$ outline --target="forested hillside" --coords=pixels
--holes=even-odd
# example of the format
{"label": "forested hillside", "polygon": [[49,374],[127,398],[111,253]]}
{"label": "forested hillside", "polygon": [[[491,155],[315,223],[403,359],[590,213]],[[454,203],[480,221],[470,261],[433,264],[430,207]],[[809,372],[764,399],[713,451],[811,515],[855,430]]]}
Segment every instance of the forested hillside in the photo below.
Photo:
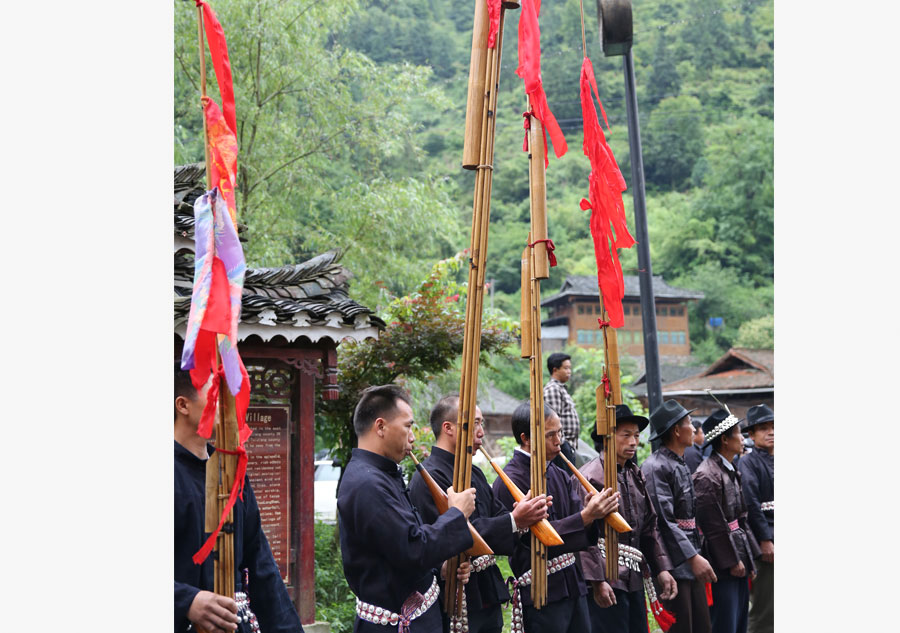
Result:
{"label": "forested hillside", "polygon": [[[309,1],[289,6],[269,0],[254,2],[219,1],[215,4],[228,36],[237,93],[241,175],[240,216],[252,228],[248,256],[255,265],[277,265],[336,245],[346,251],[344,263],[358,276],[352,293],[371,305],[381,300],[381,287],[400,294],[426,275],[432,262],[468,246],[474,175],[460,166],[474,2],[450,3],[435,0]],[[771,346],[773,299],[773,1],[634,0],[634,56],[644,160],[653,271],[672,284],[703,291],[707,297],[691,308],[692,343],[699,360],[708,361],[732,344]],[[544,289],[548,295],[570,274],[596,274],[587,216],[577,204],[587,193],[589,164],[582,152],[578,79],[583,51],[578,0],[543,0],[541,17],[543,77],[548,100],[566,136],[570,151],[559,161],[552,156],[547,176],[549,227],[559,261]],[[488,275],[494,282],[494,305],[514,316],[518,310],[519,256],[528,232],[528,161],[522,150],[524,95],[521,80],[515,75],[518,11],[507,11],[499,100]],[[193,15],[176,1],[176,162],[202,159],[195,102],[197,54]],[[626,213],[633,228],[622,57],[604,58],[599,42],[595,3],[584,4],[588,47],[611,128],[607,135],[627,182]],[[638,260],[634,249],[621,253],[625,274],[634,274]],[[715,332],[704,326],[710,316],[724,317],[724,326]]]}

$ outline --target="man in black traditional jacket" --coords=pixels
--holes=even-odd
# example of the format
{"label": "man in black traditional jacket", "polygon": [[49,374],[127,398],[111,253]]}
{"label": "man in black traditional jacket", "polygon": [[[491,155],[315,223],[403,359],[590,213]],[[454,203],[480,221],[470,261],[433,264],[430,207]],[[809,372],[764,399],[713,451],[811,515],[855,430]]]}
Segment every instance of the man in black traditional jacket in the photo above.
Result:
{"label": "man in black traditional jacket", "polygon": [[706,583],[715,582],[716,576],[708,562],[700,553],[700,537],[696,524],[694,491],[689,470],[683,459],[684,450],[693,443],[694,431],[689,412],[675,400],[665,400],[650,416],[652,431],[649,441],[661,439],[662,445],[644,461],[642,471],[649,494],[657,514],[660,533],[673,567],[672,574],[677,584],[677,594],[673,600],[662,601],[665,608],[672,612],[676,619],[668,633],[710,633],[710,619],[706,596]]}
{"label": "man in black traditional jacket", "polygon": [[756,568],[753,560],[760,553],[756,541],[747,526],[747,509],[741,488],[741,478],[732,461],[743,449],[743,440],[738,419],[722,408],[710,414],[703,425],[707,444],[712,447],[712,452],[693,475],[697,512],[697,523],[704,539],[706,552],[718,579],[712,586],[713,603],[710,609],[712,633],[746,633],[749,601],[748,576],[753,577]]}
{"label": "man in black traditional jacket", "polygon": [[752,633],[772,633],[774,629],[774,412],[763,403],[749,408],[745,428],[754,444],[754,448],[739,460],[738,469],[742,477],[742,487],[747,505],[749,526],[760,546],[761,556],[757,562],[758,574],[752,585],[751,602],[748,630]]}
{"label": "man in black traditional jacket", "polygon": [[[470,521],[496,555],[509,555],[513,552],[518,531],[525,529],[547,517],[547,504],[546,495],[522,501],[510,512],[496,500],[490,485],[479,467],[472,464],[472,484],[476,491],[476,505]],[[510,599],[509,591],[496,564],[495,556],[483,556],[471,560],[472,574],[465,589],[468,633],[500,633],[504,622],[500,604]],[[442,490],[452,485],[455,455],[459,394],[451,394],[441,399],[431,411],[430,424],[435,436],[435,442],[430,455],[421,463]],[[417,472],[411,479],[409,487],[411,500],[426,524],[433,524],[440,515],[424,480]],[[474,449],[476,453],[482,444],[484,434],[482,411],[476,406],[475,410]],[[449,630],[449,620],[444,612],[445,630]]]}
{"label": "man in black traditional jacket", "polygon": [[357,597],[355,632],[383,632],[396,626],[399,633],[439,633],[443,629],[440,609],[434,605],[439,599],[438,571],[445,560],[471,547],[473,542],[466,520],[475,508],[475,488],[457,492],[447,489],[450,509],[429,526],[425,524],[412,504],[398,464],[409,453],[414,437],[412,433],[413,416],[408,394],[395,384],[368,388],[364,391],[354,413],[353,421],[359,448],[354,448],[340,484],[337,503],[340,523],[340,541],[344,572],[349,586]]}
{"label": "man in black traditional jacket", "polygon": [[[676,582],[670,573],[672,566],[659,535],[656,513],[649,498],[641,472],[634,460],[640,432],[650,423],[646,417],[634,415],[626,404],[616,405],[616,427],[615,432],[619,512],[632,528],[631,532],[618,534],[619,555],[618,580],[610,582],[606,574],[606,554],[604,537],[580,554],[583,573],[593,592],[588,604],[593,633],[646,633],[648,627],[645,588],[654,602],[655,589],[652,584],[651,575],[657,579],[661,588],[660,599],[673,599],[677,593]],[[605,456],[601,442],[603,438],[595,432],[591,432],[600,455],[581,467],[580,471],[598,489],[603,488]]]}
{"label": "man in black traditional jacket", "polygon": [[[585,596],[587,592],[583,576],[575,561],[575,553],[597,542],[599,535],[599,521],[618,508],[618,494],[607,489],[586,498],[584,506],[570,474],[564,472],[552,462],[561,450],[560,419],[545,401],[545,436],[535,441],[545,441],[546,457],[548,461],[546,491],[552,502],[549,511],[549,522],[564,541],[564,545],[549,547],[547,551],[549,573],[547,583],[547,603],[539,610],[534,608],[530,588],[530,554],[531,536],[527,531],[518,537],[513,555],[509,559],[510,566],[516,578],[516,585],[520,595],[524,622],[513,621],[513,632],[524,631],[531,633],[582,633],[591,629]],[[523,493],[531,489],[530,461],[531,457],[530,418],[530,403],[524,402],[513,411],[512,430],[518,445],[512,458],[503,470]],[[514,499],[500,478],[493,483],[494,496],[508,509],[512,509]]]}
{"label": "man in black traditional jacket", "polygon": [[[214,584],[213,575],[214,562],[211,554],[200,566],[193,563],[192,557],[201,547],[209,535],[204,531],[206,460],[215,449],[196,433],[206,400],[207,387],[198,393],[191,383],[190,374],[176,366],[174,381],[175,404],[174,453],[174,632],[185,632],[191,627],[213,633],[236,630],[238,621],[236,600],[213,593]],[[303,631],[298,615],[290,599],[262,529],[258,506],[248,476],[244,481],[243,500],[239,498],[234,507],[234,558],[237,577],[235,586],[249,596],[251,611],[255,614],[261,631],[265,633],[297,633]]]}

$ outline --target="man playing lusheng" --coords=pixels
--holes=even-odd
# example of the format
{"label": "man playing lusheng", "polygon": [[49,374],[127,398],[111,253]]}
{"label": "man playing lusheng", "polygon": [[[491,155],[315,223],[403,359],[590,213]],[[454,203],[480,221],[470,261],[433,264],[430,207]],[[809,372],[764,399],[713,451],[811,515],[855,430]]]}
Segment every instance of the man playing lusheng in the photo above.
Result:
{"label": "man playing lusheng", "polygon": [[471,488],[457,493],[451,487],[447,491],[450,509],[431,525],[425,525],[412,504],[398,464],[408,453],[414,438],[412,432],[413,416],[408,394],[395,384],[364,389],[352,420],[359,441],[346,467],[338,493],[337,503],[340,520],[340,541],[344,572],[349,586],[357,597],[357,616],[354,632],[385,632],[385,626],[397,626],[399,633],[437,633],[443,630],[440,609],[434,605],[440,597],[436,572],[445,560],[471,547],[473,542],[467,522],[475,507],[475,489]]}
{"label": "man playing lusheng", "polygon": [[[547,582],[547,603],[539,610],[534,608],[530,588],[530,554],[531,536],[526,530],[517,541],[514,554],[508,559],[516,580],[524,618],[524,631],[531,633],[581,633],[591,630],[585,596],[587,592],[583,576],[576,564],[574,553],[597,542],[599,535],[599,521],[618,508],[618,494],[607,489],[586,498],[584,506],[570,474],[561,470],[551,461],[559,454],[561,442],[559,418],[551,407],[545,403],[545,445],[547,464],[547,494],[553,501],[549,511],[549,520],[565,544],[547,548],[547,566],[550,571]],[[522,492],[530,489],[531,444],[530,431],[530,403],[524,402],[515,409],[512,418],[512,430],[518,445],[512,458],[503,470]],[[500,478],[493,483],[494,494],[507,509],[512,509],[514,499]],[[513,631],[521,631],[522,627],[513,621]]]}
{"label": "man playing lusheng", "polygon": [[[649,498],[641,472],[633,460],[639,440],[639,433],[650,423],[646,417],[633,415],[629,407],[623,404],[616,406],[616,427],[615,431],[619,511],[632,528],[631,532],[619,534],[619,578],[610,584],[606,577],[606,556],[604,539],[580,553],[583,572],[592,589],[592,599],[588,600],[592,631],[596,633],[646,633],[648,627],[645,597],[645,584],[652,583],[650,573],[657,578],[661,587],[660,598],[670,600],[677,594],[676,582],[669,572],[672,568],[658,531],[656,513]],[[596,431],[591,434],[598,446],[599,456],[582,466],[581,471],[599,490],[603,485],[605,458],[601,443],[603,438],[597,435]],[[656,592],[650,584],[651,596]]]}
{"label": "man playing lusheng", "polygon": [[742,487],[748,510],[748,524],[760,546],[761,558],[757,561],[758,575],[753,581],[748,626],[750,633],[772,633],[774,629],[774,412],[763,403],[749,408],[745,428],[754,444],[754,448],[739,460],[738,469],[742,477]]}
{"label": "man playing lusheng", "polygon": [[693,477],[696,500],[698,526],[702,533],[710,562],[717,575],[717,581],[712,586],[713,603],[710,609],[712,633],[746,633],[749,601],[748,577],[755,573],[754,559],[759,553],[758,546],[747,526],[747,510],[741,489],[740,476],[731,461],[743,450],[743,440],[738,419],[722,408],[710,414],[703,425],[707,443],[713,448],[711,454],[698,468]]}
{"label": "man playing lusheng", "polygon": [[[495,498],[491,487],[480,468],[472,464],[472,484],[476,491],[476,504],[470,521],[496,555],[509,555],[513,553],[518,531],[525,529],[547,517],[547,496],[542,495],[534,499],[529,498],[518,503],[510,513]],[[503,622],[501,604],[510,600],[510,594],[498,568],[494,556],[483,556],[472,560],[472,574],[465,590],[468,633],[501,633]],[[444,397],[434,407],[430,416],[430,423],[435,436],[435,443],[428,458],[423,461],[423,466],[442,489],[450,487],[453,480],[459,395],[453,394]],[[410,498],[426,524],[434,523],[440,515],[424,480],[417,472],[410,481]],[[476,453],[483,442],[484,430],[481,409],[475,406],[474,448]],[[450,622],[444,613],[446,629]]]}
{"label": "man playing lusheng", "polygon": [[[544,387],[543,394],[544,400],[558,415],[562,428],[561,446],[560,450],[572,463],[576,463],[575,450],[578,446],[580,431],[580,422],[574,401],[564,385],[570,380],[572,373],[571,357],[563,353],[553,353],[548,356],[547,361],[548,372],[551,378]],[[556,465],[565,471],[567,467],[561,458],[555,461]]]}
{"label": "man playing lusheng", "polygon": [[705,583],[716,582],[716,576],[708,562],[700,553],[700,537],[696,524],[694,491],[689,470],[683,459],[684,450],[693,443],[694,431],[689,413],[676,400],[667,400],[651,413],[650,421],[653,431],[649,440],[661,439],[662,445],[642,464],[642,471],[650,497],[658,516],[658,525],[666,550],[673,565],[672,575],[678,584],[675,599],[662,601],[665,608],[673,613],[676,619],[669,633],[710,633],[710,620]]}
{"label": "man playing lusheng", "polygon": [[[193,563],[192,556],[205,543],[206,461],[214,450],[197,431],[205,404],[208,385],[199,393],[193,386],[189,373],[176,365],[174,378],[175,438],[174,481],[174,605],[175,633],[187,631],[190,625],[208,633],[217,633],[236,630],[238,622],[238,607],[234,599],[212,593],[214,560],[211,554],[200,566]],[[244,481],[243,500],[238,499],[234,507],[234,558],[237,577],[235,586],[249,597],[251,610],[255,615],[262,632],[302,632],[300,620],[292,604],[262,529],[258,506],[248,477]]]}

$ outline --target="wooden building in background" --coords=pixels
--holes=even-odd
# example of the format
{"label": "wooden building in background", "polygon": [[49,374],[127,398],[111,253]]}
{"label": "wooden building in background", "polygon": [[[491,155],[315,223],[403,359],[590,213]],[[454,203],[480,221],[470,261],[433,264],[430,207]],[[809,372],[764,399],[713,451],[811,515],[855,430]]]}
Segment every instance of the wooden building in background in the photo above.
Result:
{"label": "wooden building in background", "polygon": [[[602,347],[602,333],[598,327],[600,314],[599,293],[596,276],[568,276],[559,292],[542,300],[541,305],[549,310],[548,318],[542,321],[542,346],[545,353],[556,351],[568,344],[586,348]],[[665,283],[660,275],[652,277],[655,301],[659,352],[660,357],[686,357],[690,355],[688,303],[704,298],[703,292],[674,287]],[[643,358],[643,329],[641,312],[639,279],[637,275],[624,275],[625,288],[623,303],[625,326],[616,330],[620,353]]]}

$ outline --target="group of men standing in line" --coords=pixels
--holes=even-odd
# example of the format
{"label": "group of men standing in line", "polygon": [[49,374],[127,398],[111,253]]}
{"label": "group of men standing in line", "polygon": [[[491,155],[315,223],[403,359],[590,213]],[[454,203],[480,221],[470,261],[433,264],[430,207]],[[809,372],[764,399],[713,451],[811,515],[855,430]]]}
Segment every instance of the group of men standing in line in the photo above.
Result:
{"label": "group of men standing in line", "polygon": [[[541,632],[645,633],[648,629],[646,598],[656,613],[675,616],[668,633],[745,633],[769,633],[773,630],[774,414],[766,405],[751,406],[745,426],[725,410],[713,412],[701,426],[710,454],[691,472],[683,457],[696,436],[690,413],[674,400],[666,401],[646,418],[619,404],[616,413],[617,493],[603,487],[602,439],[593,434],[600,455],[580,469],[600,492],[589,495],[573,476],[554,462],[566,444],[576,449],[578,436],[561,421],[574,413],[574,404],[564,387],[572,368],[551,355],[548,363],[552,379],[545,390],[545,437],[530,438],[530,405],[525,401],[514,411],[510,426],[517,445],[503,472],[523,491],[529,490],[532,441],[544,441],[547,460],[547,494],[515,501],[500,477],[490,486],[483,472],[473,464],[471,489],[455,492],[452,487],[459,396],[444,396],[432,409],[429,422],[436,440],[423,466],[447,494],[450,508],[441,515],[424,480],[417,472],[406,487],[398,464],[411,449],[413,414],[408,394],[395,384],[365,390],[353,416],[360,447],[354,449],[338,493],[341,546],[345,575],[357,599],[356,632],[381,631],[397,625],[399,633],[439,632],[498,633],[503,629],[502,604],[512,601],[512,631]],[[536,610],[531,599],[530,526],[547,518],[564,543],[548,548],[547,604]],[[465,585],[462,618],[447,617],[441,596],[446,574],[446,560],[472,547],[471,523],[495,553],[461,564],[456,575]],[[613,511],[620,512],[633,530],[619,535],[619,579],[606,580],[602,520]],[[648,425],[661,446],[639,468],[635,459],[640,434]],[[506,584],[496,564],[496,555],[506,555],[514,577]],[[474,438],[476,452],[484,439],[482,412],[476,407]],[[756,447],[734,463],[744,451],[742,430],[748,432]]]}
{"label": "group of men standing in line", "polygon": [[[503,627],[502,604],[513,601],[512,630],[541,633],[645,633],[648,629],[646,598],[657,616],[669,613],[676,618],[668,633],[746,633],[773,632],[774,454],[774,412],[764,404],[751,407],[744,428],[756,447],[734,463],[744,450],[740,421],[723,410],[713,412],[701,426],[711,453],[691,472],[684,455],[694,445],[695,431],[689,411],[671,399],[645,417],[634,415],[626,405],[617,406],[615,430],[618,492],[603,487],[603,440],[592,433],[600,455],[580,469],[600,492],[588,495],[573,476],[554,462],[560,452],[577,447],[579,426],[575,405],[564,386],[572,372],[569,357],[549,356],[550,381],[545,388],[545,437],[530,438],[530,404],[522,403],[513,413],[511,427],[517,446],[504,471],[522,491],[529,491],[532,442],[543,441],[548,461],[546,494],[515,501],[500,478],[490,486],[483,472],[473,464],[471,489],[456,491],[452,488],[458,396],[445,396],[432,409],[429,421],[436,441],[423,465],[446,493],[449,509],[441,515],[420,474],[413,475],[407,488],[399,464],[412,449],[414,417],[409,395],[397,385],[373,386],[363,392],[352,417],[358,443],[345,469],[338,493],[341,553],[346,580],[357,599],[355,633],[396,630],[400,633],[499,633]],[[194,566],[188,559],[202,539],[203,462],[211,448],[194,437],[206,394],[197,392],[176,368],[176,498],[175,633],[195,627],[212,633],[235,630],[242,623],[237,603],[209,592],[212,565]],[[236,558],[245,572],[239,581],[256,613],[250,631],[302,631],[261,529],[252,490],[246,480],[244,498],[236,507]],[[530,594],[530,527],[547,518],[564,542],[548,549],[547,603],[535,609]],[[473,546],[470,523],[495,552],[458,565],[457,577],[464,585],[462,618],[448,618],[441,599],[447,560]],[[619,578],[611,583],[605,576],[604,517],[618,510],[633,529],[619,536]],[[635,459],[640,434],[648,425],[661,446],[639,468]],[[495,556],[506,555],[515,578],[504,583]],[[475,450],[484,440],[482,412],[475,408]]]}

